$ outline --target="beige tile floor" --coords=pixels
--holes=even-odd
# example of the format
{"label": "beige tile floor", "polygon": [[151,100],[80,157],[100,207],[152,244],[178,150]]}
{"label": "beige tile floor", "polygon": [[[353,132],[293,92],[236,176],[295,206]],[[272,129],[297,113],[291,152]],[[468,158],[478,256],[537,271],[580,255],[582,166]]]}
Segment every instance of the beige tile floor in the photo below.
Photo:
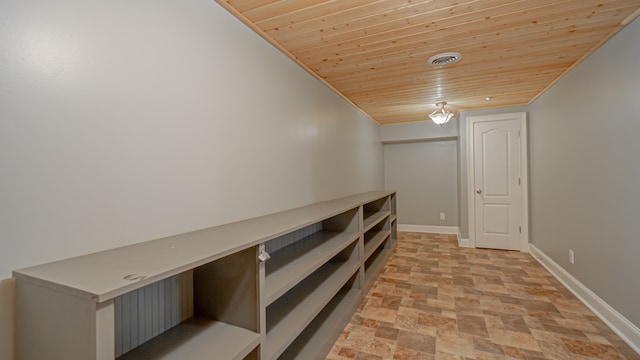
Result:
{"label": "beige tile floor", "polygon": [[385,267],[327,357],[331,360],[358,359],[506,359],[640,359],[640,357],[534,259],[529,254],[510,251],[458,248],[455,236],[438,234],[399,233],[398,245]]}

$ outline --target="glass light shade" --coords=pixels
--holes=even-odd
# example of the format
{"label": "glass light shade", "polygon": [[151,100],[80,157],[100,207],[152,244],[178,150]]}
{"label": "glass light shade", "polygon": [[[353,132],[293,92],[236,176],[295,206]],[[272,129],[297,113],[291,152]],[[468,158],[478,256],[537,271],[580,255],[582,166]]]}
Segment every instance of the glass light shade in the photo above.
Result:
{"label": "glass light shade", "polygon": [[453,117],[453,113],[448,111],[444,109],[446,102],[444,102],[436,104],[439,108],[432,113],[428,115],[435,124],[442,125],[448,122]]}

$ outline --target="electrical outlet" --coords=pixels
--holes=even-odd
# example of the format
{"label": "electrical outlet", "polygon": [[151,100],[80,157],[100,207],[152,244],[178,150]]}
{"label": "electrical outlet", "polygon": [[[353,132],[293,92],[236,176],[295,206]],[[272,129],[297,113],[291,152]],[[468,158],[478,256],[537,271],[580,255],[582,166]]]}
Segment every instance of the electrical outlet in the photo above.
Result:
{"label": "electrical outlet", "polygon": [[440,213],[440,220],[445,220],[445,213]]}
{"label": "electrical outlet", "polygon": [[571,249],[569,249],[569,260],[571,264],[574,264],[575,259],[574,255],[574,251]]}

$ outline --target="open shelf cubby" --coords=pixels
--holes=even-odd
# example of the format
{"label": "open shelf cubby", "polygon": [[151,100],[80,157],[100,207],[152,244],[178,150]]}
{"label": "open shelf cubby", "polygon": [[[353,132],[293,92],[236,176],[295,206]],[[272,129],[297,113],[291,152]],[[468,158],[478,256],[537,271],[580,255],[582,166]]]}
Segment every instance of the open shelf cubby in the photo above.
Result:
{"label": "open shelf cubby", "polygon": [[[308,227],[308,236],[304,231],[302,239],[296,239],[285,246],[271,253],[271,259],[265,263],[265,305],[269,305],[297,284],[351,244],[359,237],[357,217],[357,210],[353,209],[321,221],[314,227]],[[285,243],[284,239],[275,239],[265,245],[268,249],[271,242]]]}
{"label": "open shelf cubby", "polygon": [[266,308],[266,347],[267,359],[275,359],[294,341],[297,336],[316,316],[322,309],[339,291],[360,267],[360,261],[358,257],[357,242],[356,240],[310,275],[304,279]]}
{"label": "open shelf cubby", "polygon": [[319,359],[325,359],[324,355],[328,353],[344,328],[349,321],[362,298],[362,294],[357,285],[358,281],[358,277],[355,273],[349,280],[287,349],[277,359],[282,360],[297,359],[304,360],[316,358]]}
{"label": "open shelf cubby", "polygon": [[378,247],[364,263],[365,273],[365,285],[364,290],[369,289],[373,284],[377,276],[382,270],[387,260],[392,251],[385,246],[390,239],[386,239],[382,245]]}
{"label": "open shelf cubby", "polygon": [[256,354],[260,339],[258,324],[257,283],[257,274],[256,247],[251,247],[198,267],[168,279],[154,283],[115,298],[115,333],[116,355],[119,360],[144,359],[167,359],[206,358],[211,356],[211,349],[216,349],[216,357],[237,360],[250,359]]}
{"label": "open shelf cubby", "polygon": [[363,205],[363,227],[365,232],[387,217],[391,214],[389,201],[389,197],[384,197],[377,200],[367,203]]}
{"label": "open shelf cubby", "polygon": [[389,237],[391,233],[390,220],[388,216],[384,220],[378,223],[368,230],[364,235],[364,260],[368,259],[380,246],[391,247],[391,242],[385,242]]}

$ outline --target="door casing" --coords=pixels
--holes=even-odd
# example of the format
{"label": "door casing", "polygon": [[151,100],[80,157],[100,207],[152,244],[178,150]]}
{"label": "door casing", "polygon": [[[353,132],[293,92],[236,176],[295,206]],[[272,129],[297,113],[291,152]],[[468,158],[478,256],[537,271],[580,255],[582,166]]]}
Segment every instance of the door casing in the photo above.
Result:
{"label": "door casing", "polygon": [[520,161],[521,197],[522,231],[520,235],[520,251],[529,252],[529,237],[528,174],[527,116],[526,112],[519,112],[517,113],[511,113],[491,115],[475,116],[467,117],[467,142],[468,146],[467,163],[467,188],[469,231],[469,246],[476,248],[476,242],[475,193],[474,182],[475,155],[474,152],[474,124],[480,122],[502,121],[514,119],[520,121]]}

